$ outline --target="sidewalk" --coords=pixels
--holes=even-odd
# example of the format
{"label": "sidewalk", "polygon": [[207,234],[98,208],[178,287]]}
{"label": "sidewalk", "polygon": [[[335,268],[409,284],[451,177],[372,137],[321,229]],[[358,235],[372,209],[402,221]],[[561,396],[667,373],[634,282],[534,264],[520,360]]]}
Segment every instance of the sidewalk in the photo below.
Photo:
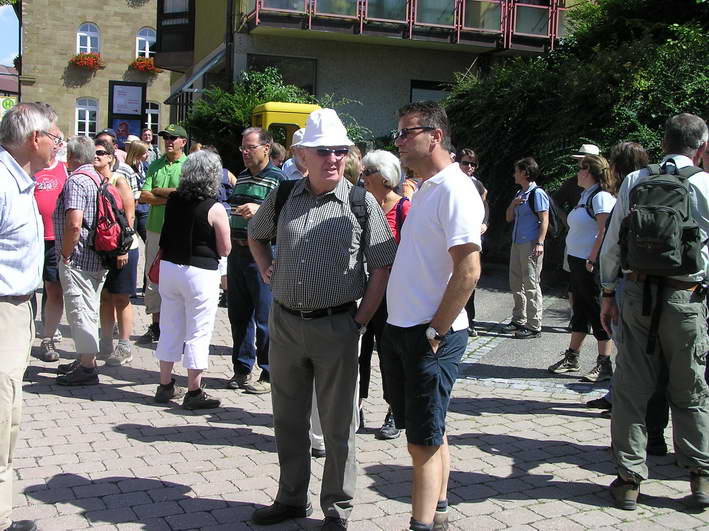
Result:
{"label": "sidewalk", "polygon": [[[56,365],[33,359],[26,375],[24,416],[14,464],[17,477],[14,519],[35,519],[41,530],[110,529],[213,529],[228,530],[317,528],[322,518],[317,497],[324,460],[313,459],[312,499],[315,511],[312,517],[262,529],[248,522],[255,505],[270,503],[277,490],[278,468],[271,419],[270,395],[250,395],[224,388],[231,373],[230,353],[231,337],[225,309],[220,308],[212,342],[211,365],[205,380],[211,393],[221,398],[223,408],[202,412],[183,411],[178,404],[164,406],[152,402],[159,375],[152,350],[136,347],[131,367],[101,368],[101,385],[87,388],[64,388],[54,384]],[[651,479],[643,484],[638,511],[626,512],[612,508],[606,488],[615,475],[609,451],[609,421],[583,406],[584,401],[600,395],[604,389],[547,374],[546,367],[558,359],[568,343],[566,301],[547,297],[543,338],[519,341],[499,333],[498,323],[508,320],[512,297],[504,291],[504,273],[490,273],[476,294],[481,336],[471,340],[452,399],[448,424],[452,461],[450,484],[451,529],[581,529],[596,528],[633,530],[709,528],[709,511],[700,514],[686,508],[683,500],[690,492],[686,473],[674,465],[674,457],[651,458]],[[366,431],[356,437],[360,472],[355,506],[349,530],[399,530],[407,528],[409,516],[410,471],[404,436],[394,441],[377,441],[373,435],[385,416],[378,365],[375,360],[369,398],[365,403]],[[136,308],[135,336],[143,334],[148,322],[141,305]],[[582,354],[583,371],[591,368],[595,354],[589,341]],[[58,346],[63,357],[71,357],[74,342],[67,338]]]}

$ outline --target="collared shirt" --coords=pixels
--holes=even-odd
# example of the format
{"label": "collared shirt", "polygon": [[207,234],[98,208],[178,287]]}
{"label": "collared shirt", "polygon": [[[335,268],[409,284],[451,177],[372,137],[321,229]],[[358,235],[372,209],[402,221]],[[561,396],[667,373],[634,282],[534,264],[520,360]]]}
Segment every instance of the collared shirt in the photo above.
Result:
{"label": "collared shirt", "polygon": [[297,180],[303,178],[304,176],[303,174],[298,168],[294,158],[291,158],[284,162],[282,169],[284,176],[285,180]]}
{"label": "collared shirt", "polygon": [[44,229],[34,196],[34,181],[6,150],[0,145],[0,296],[26,295],[31,293],[41,286],[44,251]]}
{"label": "collared shirt", "polygon": [[538,188],[537,192],[535,192],[535,210],[537,213],[549,210],[549,199],[547,193],[537,186],[535,182],[531,182],[527,191],[521,190],[517,193],[515,197],[521,197],[525,200],[514,208],[515,216],[512,241],[519,244],[537,240],[539,231],[540,220],[538,216],[533,212],[528,203],[528,197],[533,189]]}
{"label": "collared shirt", "polygon": [[[53,216],[56,240],[56,248],[57,257],[60,261],[64,242],[64,229],[66,212],[71,209],[82,211],[83,217],[79,240],[70,258],[71,263],[80,270],[91,272],[97,272],[104,269],[100,257],[88,245],[89,228],[95,227],[96,220],[98,187],[95,180],[100,182],[103,180],[91,164],[85,164],[76,169],[68,178],[60,195]],[[85,174],[93,175],[93,178]]]}
{"label": "collared shirt", "polygon": [[[479,250],[481,245],[481,229],[484,213],[482,200],[474,185],[459,168],[457,164],[452,163],[437,174],[423,182],[411,200],[411,208],[402,229],[402,236],[387,288],[388,323],[402,327],[409,327],[430,322],[438,308],[453,272],[453,262],[449,252],[450,247],[471,243]],[[468,319],[463,308],[451,327],[457,331],[468,327]]]}
{"label": "collared shirt", "polygon": [[[256,175],[251,175],[250,171],[246,169],[239,174],[228,201],[231,206],[239,206],[248,203],[253,203],[261,205],[270,192],[278,186],[280,182],[284,180],[283,173],[279,168],[269,162],[266,167]],[[231,234],[233,238],[245,240],[247,237],[247,229],[248,221],[242,216],[233,214],[230,218]]]}
{"label": "collared shirt", "polygon": [[[187,156],[183,154],[176,161],[170,161],[165,154],[157,159],[149,166],[143,186],[142,191],[151,191],[155,188],[178,188],[183,163],[187,160]],[[147,230],[156,233],[160,233],[164,222],[165,209],[165,205],[151,205],[146,226]]]}
{"label": "collared shirt", "polygon": [[[629,195],[632,188],[648,179],[649,173],[646,167],[630,174],[623,180],[600,253],[600,276],[602,287],[611,290],[615,289],[619,271],[621,270],[621,250],[619,240],[621,223],[629,215]],[[699,227],[702,241],[706,242],[709,231],[709,174],[700,171],[688,179],[690,196],[690,207],[692,215]],[[688,282],[701,282],[709,276],[709,253],[703,244],[701,253],[704,265],[700,271],[689,275],[677,276],[671,278]],[[672,165],[669,159],[673,160],[677,169],[693,165],[692,160],[685,156],[679,155],[666,155],[662,160],[661,165]]]}
{"label": "collared shirt", "polygon": [[396,251],[396,245],[382,210],[372,195],[366,194],[367,223],[364,231],[351,209],[350,200],[351,184],[342,177],[334,190],[317,196],[311,192],[307,178],[296,183],[289,199],[283,207],[276,227],[274,223],[276,192],[269,195],[249,223],[248,234],[253,240],[270,241],[277,233],[278,257],[274,262],[271,287],[275,300],[289,308],[305,311],[329,308],[357,300],[364,295],[367,282],[364,261],[371,270],[392,265]]}

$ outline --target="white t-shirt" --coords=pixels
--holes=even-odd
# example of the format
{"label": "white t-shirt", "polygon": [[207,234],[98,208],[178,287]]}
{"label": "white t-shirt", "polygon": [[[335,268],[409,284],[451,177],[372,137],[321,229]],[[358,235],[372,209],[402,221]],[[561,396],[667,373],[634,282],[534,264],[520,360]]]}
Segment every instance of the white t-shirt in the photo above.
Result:
{"label": "white t-shirt", "polygon": [[[600,186],[597,184],[584,190],[577,205],[570,213],[567,218],[569,229],[566,239],[567,254],[584,260],[588,258],[595,243],[598,230],[597,220],[588,215],[586,208],[588,197]],[[607,192],[600,191],[593,197],[591,204],[594,214],[611,213],[617,199]]]}
{"label": "white t-shirt", "polygon": [[[437,174],[422,183],[417,193],[413,196],[410,210],[402,229],[402,235],[387,287],[388,324],[403,327],[409,327],[430,322],[439,306],[453,270],[453,262],[448,250],[452,247],[472,242],[479,251],[481,243],[480,231],[484,210],[481,198],[472,182],[459,168],[457,164],[452,163]],[[451,326],[455,331],[467,328],[468,322],[464,308]]]}

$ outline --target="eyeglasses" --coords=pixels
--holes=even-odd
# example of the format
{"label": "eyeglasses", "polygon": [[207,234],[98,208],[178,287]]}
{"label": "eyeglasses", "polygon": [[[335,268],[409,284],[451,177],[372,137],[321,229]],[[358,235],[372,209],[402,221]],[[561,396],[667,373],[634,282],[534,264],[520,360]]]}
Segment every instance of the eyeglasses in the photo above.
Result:
{"label": "eyeglasses", "polygon": [[392,133],[392,137],[394,141],[399,140],[405,140],[409,135],[413,131],[428,131],[435,130],[435,127],[425,126],[418,126],[414,127],[404,128],[400,130],[396,131]]}
{"label": "eyeglasses", "polygon": [[248,151],[252,151],[262,146],[266,145],[268,144],[262,143],[257,145],[253,145],[239,146],[239,151],[243,153]]}
{"label": "eyeglasses", "polygon": [[171,135],[162,135],[164,140],[170,141],[174,141],[179,137]]}
{"label": "eyeglasses", "polygon": [[43,134],[51,138],[55,146],[58,146],[64,143],[64,138],[60,137],[61,136],[54,135],[46,131],[39,131]]}
{"label": "eyeglasses", "polygon": [[323,157],[323,158],[328,156],[333,153],[338,160],[346,156],[349,152],[349,148],[329,148],[319,147],[315,149],[318,156]]}
{"label": "eyeglasses", "polygon": [[107,156],[105,155],[110,155],[110,153],[106,151],[102,150],[97,150],[95,153],[96,157]]}
{"label": "eyeglasses", "polygon": [[478,167],[478,164],[474,162],[468,161],[462,161],[458,163],[461,166],[467,166]]}
{"label": "eyeglasses", "polygon": [[362,177],[363,176],[367,177],[371,175],[379,172],[380,171],[376,168],[367,168],[369,169],[365,169],[362,173]]}

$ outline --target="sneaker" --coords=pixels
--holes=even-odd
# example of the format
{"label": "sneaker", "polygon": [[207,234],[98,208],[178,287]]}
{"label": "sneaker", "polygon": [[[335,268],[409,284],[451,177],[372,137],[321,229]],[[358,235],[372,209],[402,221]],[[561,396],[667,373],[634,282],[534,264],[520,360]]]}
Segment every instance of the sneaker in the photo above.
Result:
{"label": "sneaker", "polygon": [[612,403],[608,401],[605,397],[602,397],[597,399],[591,400],[586,402],[586,406],[593,409],[612,410]]}
{"label": "sneaker", "polygon": [[548,372],[555,374],[561,374],[569,372],[579,372],[579,353],[571,349],[567,349],[564,353],[564,357],[562,359],[548,367]]}
{"label": "sneaker", "polygon": [[588,373],[581,378],[581,381],[593,383],[597,383],[611,380],[613,373],[612,366],[610,358],[604,359],[599,358],[597,361],[596,366]]}
{"label": "sneaker", "polygon": [[311,454],[313,458],[322,458],[326,457],[326,449],[312,448],[311,450]]}
{"label": "sneaker", "polygon": [[690,485],[692,494],[691,498],[696,507],[709,507],[709,476],[692,473],[690,475]]}
{"label": "sneaker", "polygon": [[209,396],[202,388],[200,394],[193,396],[185,394],[183,401],[182,408],[190,410],[203,409],[211,409],[220,407],[221,403],[220,399]]}
{"label": "sneaker", "polygon": [[449,527],[449,514],[448,509],[444,511],[436,511],[434,514],[434,519],[433,524],[432,531],[448,531]]}
{"label": "sneaker", "polygon": [[515,331],[514,337],[518,339],[527,339],[540,338],[542,334],[540,329],[536,331],[525,328]]}
{"label": "sneaker", "polygon": [[98,374],[95,369],[96,368],[87,369],[79,365],[72,371],[57,377],[56,381],[57,385],[70,386],[98,385],[99,381]]}
{"label": "sneaker", "polygon": [[639,484],[634,482],[626,481],[617,476],[610,486],[610,492],[616,507],[623,510],[631,511],[636,509],[636,505],[639,492]]}
{"label": "sneaker", "polygon": [[157,389],[155,395],[154,399],[156,403],[167,403],[172,400],[176,400],[183,397],[185,392],[184,389],[179,386],[175,383],[174,377],[171,381],[171,385],[165,385],[159,384]]}
{"label": "sneaker", "polygon": [[248,394],[265,394],[271,392],[271,386],[270,381],[264,379],[260,379],[252,383],[248,383],[243,386],[244,392]]}
{"label": "sneaker", "polygon": [[37,531],[38,528],[34,522],[30,520],[24,520],[20,521],[14,521],[5,531]]}
{"label": "sneaker", "polygon": [[132,361],[132,350],[130,345],[124,344],[119,342],[113,351],[106,359],[106,365],[111,366],[119,366],[127,364]]}
{"label": "sneaker", "polygon": [[218,306],[221,307],[226,308],[228,307],[227,300],[227,293],[226,291],[222,291],[219,298]]}
{"label": "sneaker", "polygon": [[337,517],[327,516],[322,520],[322,525],[320,529],[324,531],[333,531],[346,530],[348,524],[346,519],[342,519]]}
{"label": "sneaker", "polygon": [[160,333],[159,323],[154,323],[149,325],[148,329],[144,335],[139,337],[136,341],[136,344],[143,345],[149,345],[155,342],[159,341]]}
{"label": "sneaker", "polygon": [[313,512],[312,506],[309,502],[306,506],[289,506],[275,501],[272,505],[256,509],[253,513],[251,518],[252,522],[258,525],[271,525],[279,523],[289,519],[298,518],[305,518],[310,516]]}
{"label": "sneaker", "polygon": [[478,334],[474,326],[469,326],[467,330],[469,338],[470,337],[478,337]]}
{"label": "sneaker", "polygon": [[43,339],[40,346],[40,351],[38,357],[41,360],[47,362],[55,362],[59,360],[59,355],[55,348],[54,340],[50,338],[48,339]]}
{"label": "sneaker", "polygon": [[63,337],[63,336],[60,330],[58,329],[57,329],[54,334],[52,338],[55,343],[59,343],[62,341]]}
{"label": "sneaker", "polygon": [[59,364],[57,367],[57,375],[65,375],[75,370],[80,365],[80,361],[77,359],[69,363]]}
{"label": "sneaker", "polygon": [[507,324],[502,326],[502,330],[506,332],[512,332],[525,329],[524,325],[519,324],[512,321],[511,322]]}
{"label": "sneaker", "polygon": [[248,373],[235,373],[233,377],[227,382],[227,388],[234,389],[243,389],[252,382],[252,373],[250,372]]}
{"label": "sneaker", "polygon": [[395,421],[393,413],[390,408],[388,411],[383,424],[381,428],[375,433],[375,438],[382,440],[386,440],[395,439],[399,437],[402,431],[396,427]]}

